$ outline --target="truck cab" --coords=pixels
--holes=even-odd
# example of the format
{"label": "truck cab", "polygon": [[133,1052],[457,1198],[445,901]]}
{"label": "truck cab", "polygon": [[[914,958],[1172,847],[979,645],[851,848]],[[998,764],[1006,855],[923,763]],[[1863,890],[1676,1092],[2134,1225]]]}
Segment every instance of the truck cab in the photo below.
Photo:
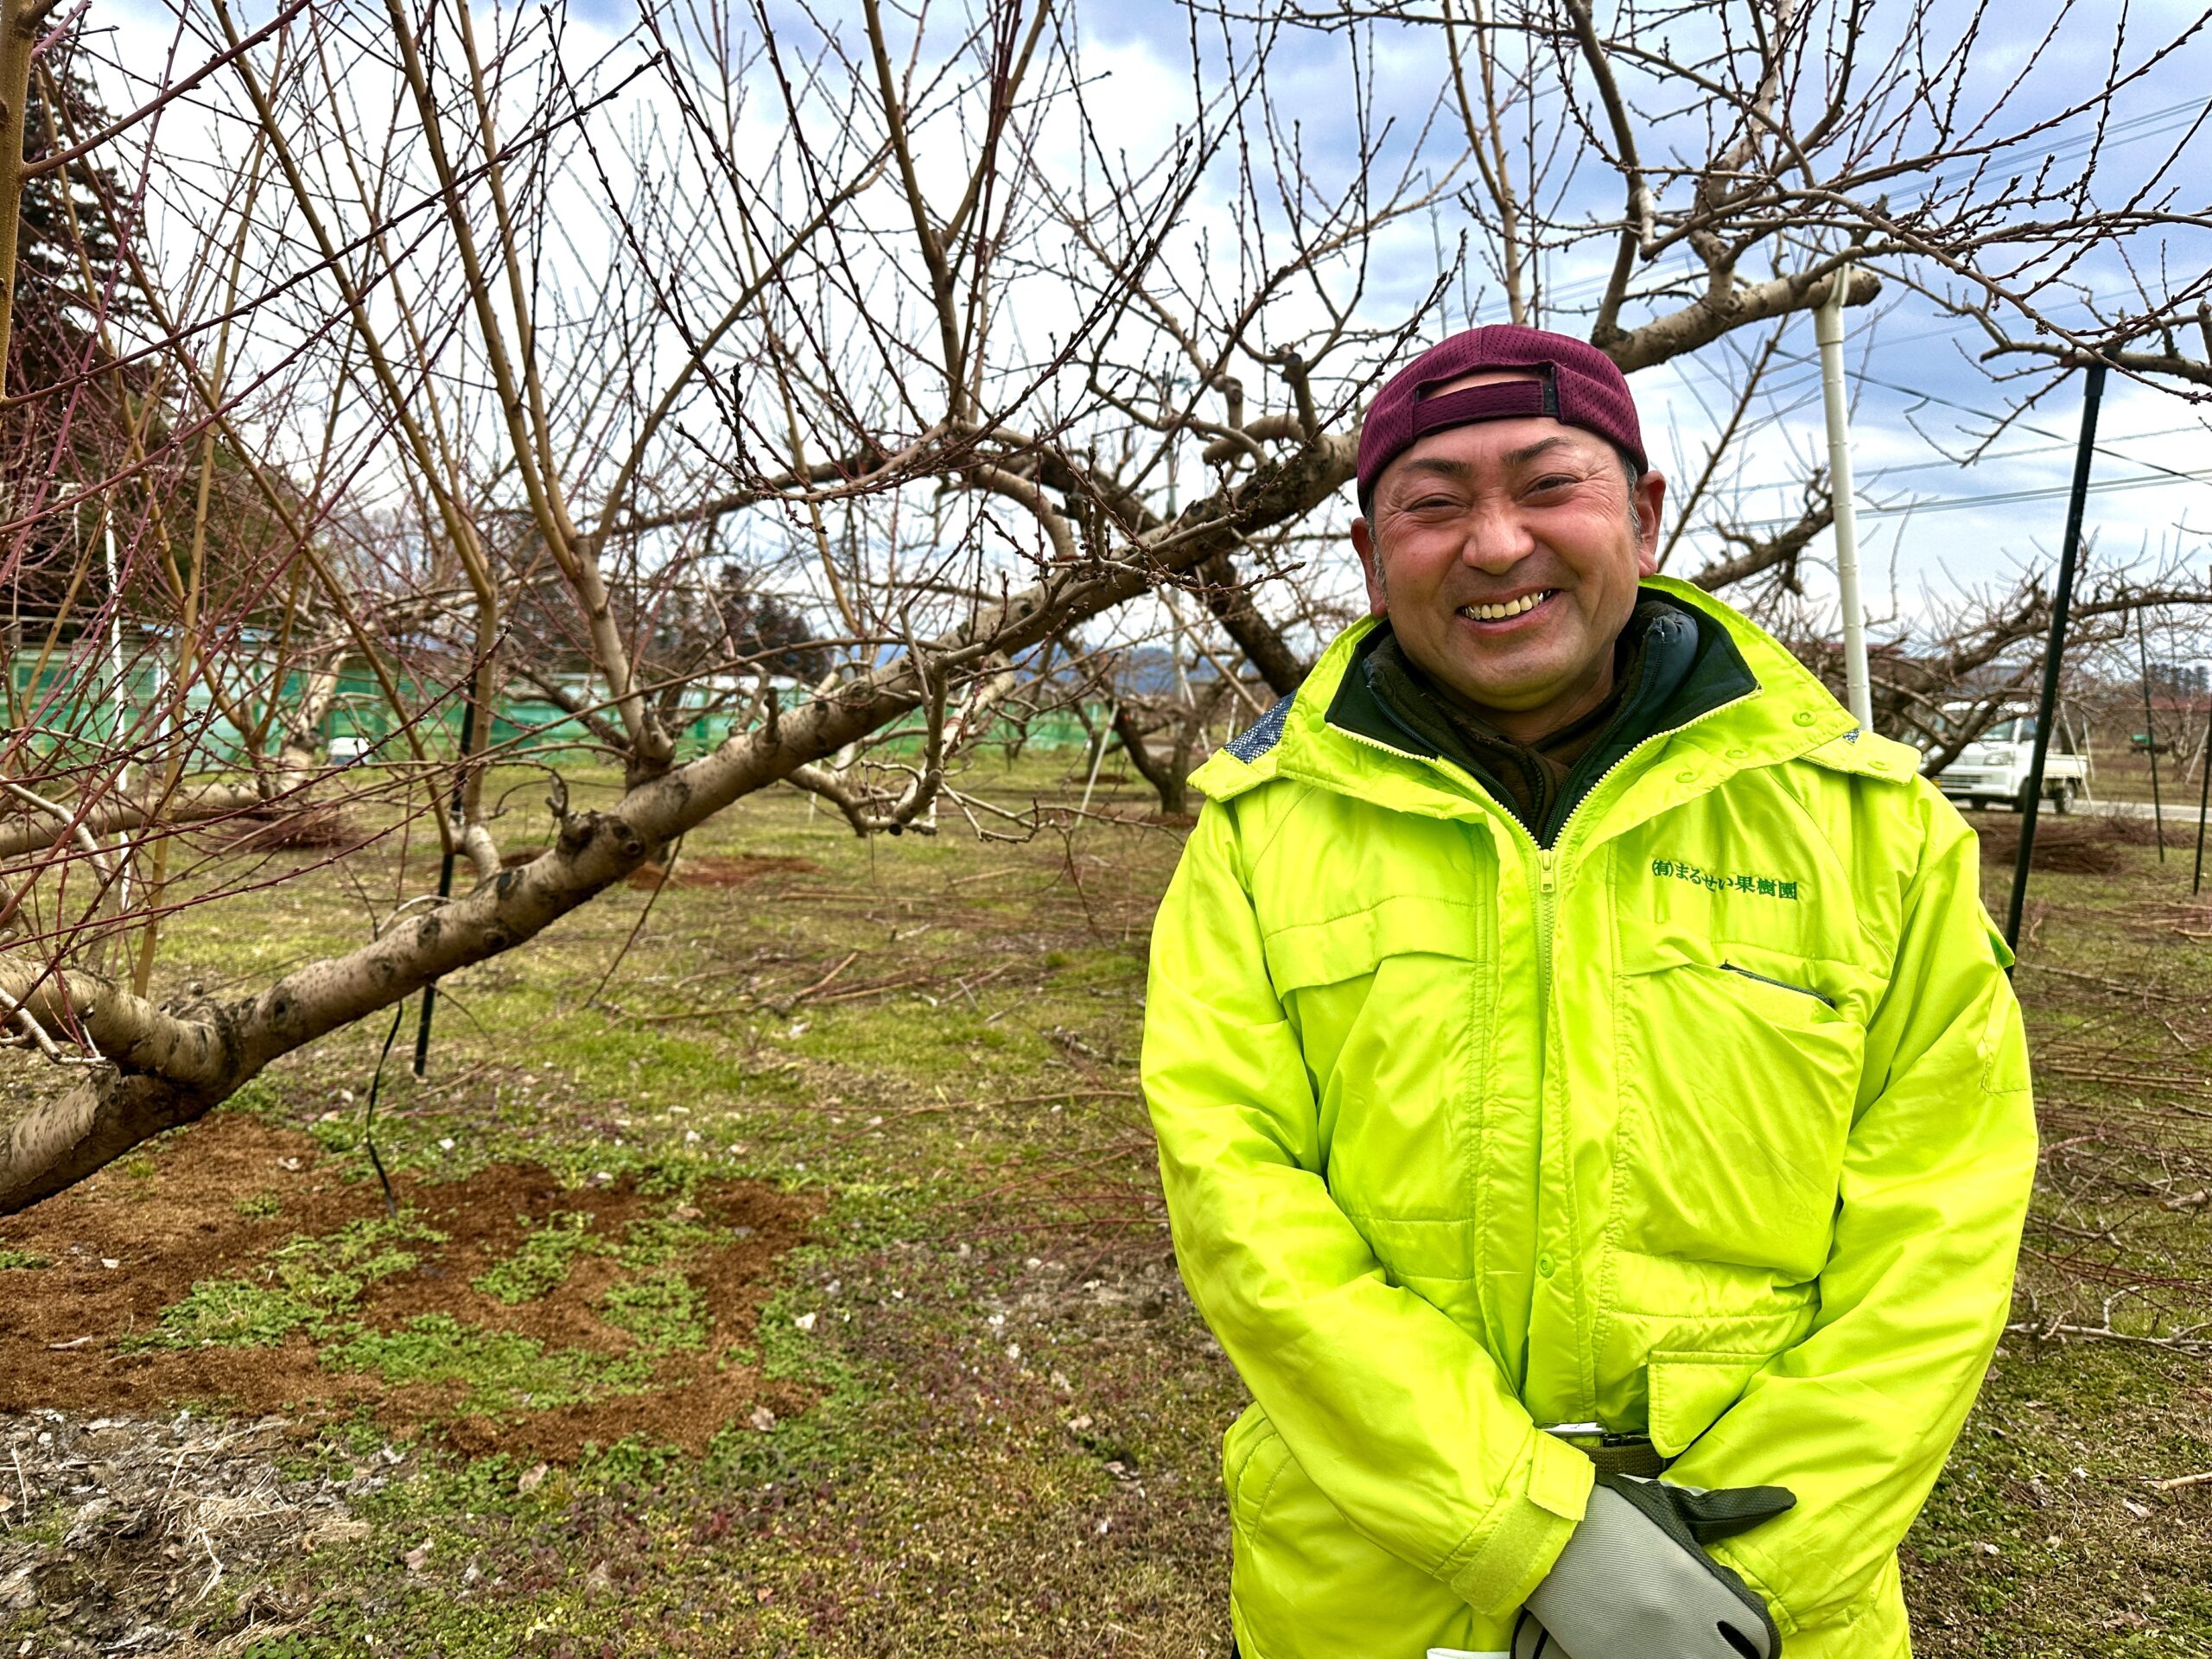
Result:
{"label": "truck cab", "polygon": [[[1970,806],[2005,804],[2024,811],[2033,758],[2037,718],[2032,711],[2008,711],[1970,743],[1933,779],[1948,799]],[[2044,794],[2055,810],[2064,813],[2076,799],[2087,798],[2092,779],[2091,759],[2080,722],[2061,707],[2045,758]]]}

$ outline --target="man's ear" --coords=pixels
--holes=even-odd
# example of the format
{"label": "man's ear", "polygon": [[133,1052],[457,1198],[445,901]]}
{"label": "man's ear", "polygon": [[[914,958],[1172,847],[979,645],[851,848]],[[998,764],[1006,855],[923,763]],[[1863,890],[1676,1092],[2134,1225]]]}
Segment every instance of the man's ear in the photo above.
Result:
{"label": "man's ear", "polygon": [[1656,575],[1666,485],[1663,474],[1649,470],[1641,475],[1630,496],[1636,513],[1638,534],[1637,556],[1639,576]]}
{"label": "man's ear", "polygon": [[1356,517],[1351,525],[1351,538],[1362,566],[1368,594],[1371,616],[1381,617],[1387,615],[1386,594],[1379,554],[1369,521],[1363,517]]}

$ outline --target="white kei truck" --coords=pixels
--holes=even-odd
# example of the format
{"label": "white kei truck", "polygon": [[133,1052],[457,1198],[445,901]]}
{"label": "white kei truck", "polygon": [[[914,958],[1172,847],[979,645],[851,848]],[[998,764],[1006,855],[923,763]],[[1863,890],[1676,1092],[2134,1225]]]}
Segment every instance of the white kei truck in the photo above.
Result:
{"label": "white kei truck", "polygon": [[[1934,779],[1946,798],[1967,806],[2007,804],[2024,811],[2033,757],[2037,716],[2032,712],[2008,712],[1964,748]],[[2093,772],[2088,745],[2075,719],[2061,708],[2045,759],[2044,793],[2053,811],[2066,813],[2076,800],[2088,798]]]}

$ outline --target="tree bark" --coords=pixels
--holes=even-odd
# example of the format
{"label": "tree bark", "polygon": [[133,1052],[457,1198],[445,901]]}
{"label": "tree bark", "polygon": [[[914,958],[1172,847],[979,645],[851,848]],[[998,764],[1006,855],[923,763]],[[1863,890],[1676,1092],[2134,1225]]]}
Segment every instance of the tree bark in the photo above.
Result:
{"label": "tree bark", "polygon": [[[1830,278],[1790,276],[1731,287],[1722,298],[1705,295],[1688,305],[1630,331],[1614,331],[1606,337],[1592,340],[1626,373],[1660,364],[1698,349],[1742,327],[1789,314],[1815,309],[1826,296]],[[1870,271],[1852,268],[1843,302],[1849,308],[1870,304],[1881,294],[1881,280]]]}
{"label": "tree bark", "polygon": [[19,0],[0,0],[0,391],[12,391],[5,384],[16,293],[22,198],[27,175],[25,148],[29,76],[39,24],[52,7]]}
{"label": "tree bark", "polygon": [[69,837],[79,827],[99,838],[141,828],[156,820],[164,824],[180,824],[209,820],[254,810],[265,804],[262,794],[251,785],[215,785],[196,793],[171,800],[155,808],[141,801],[123,800],[90,808],[66,823],[33,815],[14,823],[0,824],[0,857],[12,857],[46,848]]}
{"label": "tree bark", "polygon": [[[1164,757],[1154,753],[1133,710],[1125,702],[1116,709],[1114,729],[1135,770],[1156,792],[1163,816],[1187,817],[1187,741],[1172,743]],[[1179,723],[1171,716],[1170,728]]]}
{"label": "tree bark", "polygon": [[1252,603],[1249,594],[1241,583],[1231,557],[1225,551],[1207,561],[1197,572],[1203,582],[1199,592],[1208,607],[1263,680],[1278,696],[1290,696],[1302,682],[1309,667]]}

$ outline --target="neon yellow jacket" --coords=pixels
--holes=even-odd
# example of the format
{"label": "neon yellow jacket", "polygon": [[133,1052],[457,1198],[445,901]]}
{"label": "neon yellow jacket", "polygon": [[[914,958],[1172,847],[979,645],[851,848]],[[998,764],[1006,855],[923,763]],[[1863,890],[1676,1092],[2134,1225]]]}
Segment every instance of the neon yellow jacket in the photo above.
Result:
{"label": "neon yellow jacket", "polygon": [[1651,582],[1731,640],[1749,672],[1736,699],[1638,747],[1603,776],[1546,852],[1463,771],[1335,726],[1328,715],[1367,624],[1338,639],[1298,694],[1197,774],[1208,802],[1155,925],[1142,1066],[1177,1247],[1188,1288],[1255,1398],[1224,1440],[1234,1540],[1233,1620],[1244,1659],[1421,1659],[1430,1647],[1494,1653],[1585,1510],[1589,1463],[1537,1426],[1586,1421],[1651,1435],[1680,1484],[1788,1485],[1796,1510],[1715,1550],[1770,1602],[1790,1659],[1881,1659],[1910,1651],[1895,1554],[1960,1428],[2002,1325],[2036,1155],[2025,1046],[2003,949],[1978,899],[1975,839],[1898,744],[1866,737],[1799,664],[1745,619],[1686,585]]}

